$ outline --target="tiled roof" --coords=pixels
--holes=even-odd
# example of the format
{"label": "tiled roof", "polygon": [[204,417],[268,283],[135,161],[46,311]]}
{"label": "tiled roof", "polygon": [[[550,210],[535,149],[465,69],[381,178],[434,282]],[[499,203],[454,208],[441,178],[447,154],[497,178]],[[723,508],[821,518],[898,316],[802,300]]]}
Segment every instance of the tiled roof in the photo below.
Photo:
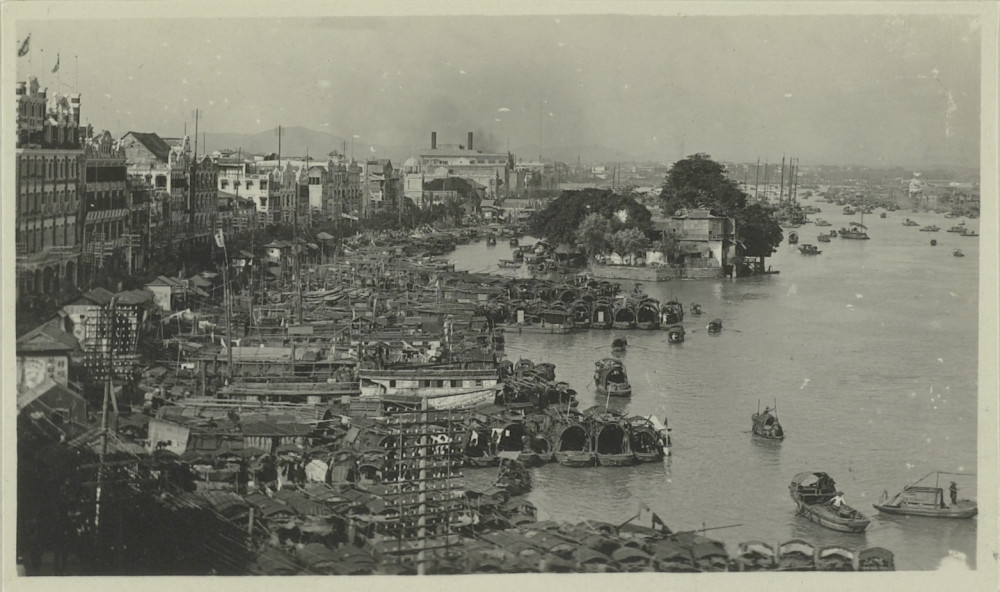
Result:
{"label": "tiled roof", "polygon": [[17,338],[16,347],[17,353],[48,352],[68,352],[80,350],[79,343],[73,335],[62,330],[58,324],[62,319],[53,319]]}
{"label": "tiled roof", "polygon": [[171,149],[170,145],[155,133],[128,132],[159,160],[165,163],[168,162]]}

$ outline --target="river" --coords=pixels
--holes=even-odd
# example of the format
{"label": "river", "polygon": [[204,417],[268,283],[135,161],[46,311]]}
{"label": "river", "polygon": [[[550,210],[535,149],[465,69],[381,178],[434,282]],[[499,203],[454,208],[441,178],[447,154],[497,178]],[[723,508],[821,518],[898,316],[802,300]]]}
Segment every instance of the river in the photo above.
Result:
{"label": "river", "polygon": [[[628,468],[573,469],[551,464],[533,470],[534,489],[527,498],[539,508],[539,518],[573,521],[592,519],[621,524],[636,514],[641,503],[650,506],[674,531],[740,524],[709,532],[735,554],[739,541],[761,540],[775,545],[797,537],[817,545],[844,544],[855,550],[880,545],[895,552],[897,570],[934,570],[951,549],[966,554],[969,567],[976,568],[976,521],[882,516],[872,506],[886,490],[890,495],[933,470],[975,473],[977,456],[978,240],[945,231],[962,220],[905,210],[863,217],[871,239],[818,242],[815,237],[859,218],[843,216],[836,205],[812,202],[834,226],[797,228],[801,243],[816,243],[823,254],[807,257],[785,242],[767,262],[781,274],[737,279],[645,283],[643,290],[664,302],[672,298],[685,304],[701,303],[704,316],[685,316],[686,342],[668,345],[665,331],[630,331],[626,362],[634,394],[626,403],[611,402],[631,414],[666,416],[672,429],[673,453],[665,462]],[[586,330],[567,335],[507,334],[508,357],[555,363],[557,377],[577,389],[581,409],[606,402],[597,397],[592,381],[594,361],[608,354],[615,331]],[[827,471],[843,491],[846,502],[873,519],[865,534],[844,534],[829,530],[796,515],[787,488],[793,476],[802,471]],[[459,246],[451,257],[459,270],[498,272],[496,260],[511,257],[511,248],[502,240],[494,248],[481,243]],[[778,443],[752,437],[749,431],[757,406],[776,405],[787,439]],[[975,476],[942,477],[945,489],[951,478],[959,482],[959,497],[977,498]],[[935,234],[901,224],[907,217],[942,228]],[[705,324],[719,317],[725,326],[719,335],[706,334]],[[525,274],[524,270],[503,270],[499,274]],[[953,257],[954,248],[961,248],[965,257]],[[978,232],[978,219],[965,224]]]}

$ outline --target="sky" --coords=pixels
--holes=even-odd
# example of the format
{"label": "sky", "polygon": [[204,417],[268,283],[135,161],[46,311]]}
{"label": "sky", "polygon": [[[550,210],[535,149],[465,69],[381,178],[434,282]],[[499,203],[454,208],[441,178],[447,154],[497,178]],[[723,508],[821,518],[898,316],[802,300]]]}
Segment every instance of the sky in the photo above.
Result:
{"label": "sky", "polygon": [[[18,80],[35,74],[44,87],[82,94],[83,119],[98,129],[152,131],[170,137],[193,132],[194,109],[201,110],[199,131],[256,133],[279,126],[302,126],[367,143],[428,147],[430,132],[437,131],[439,143],[464,143],[468,131],[476,132],[476,148],[504,151],[509,146],[603,145],[649,161],[670,162],[699,151],[730,161],[779,160],[783,154],[797,156],[802,164],[853,164],[871,166],[979,165],[981,27],[975,17],[890,15],[774,16],[631,16],[615,15],[300,17],[146,19],[18,20],[14,44],[31,33],[30,54],[17,60]],[[51,73],[59,54],[60,70]]]}

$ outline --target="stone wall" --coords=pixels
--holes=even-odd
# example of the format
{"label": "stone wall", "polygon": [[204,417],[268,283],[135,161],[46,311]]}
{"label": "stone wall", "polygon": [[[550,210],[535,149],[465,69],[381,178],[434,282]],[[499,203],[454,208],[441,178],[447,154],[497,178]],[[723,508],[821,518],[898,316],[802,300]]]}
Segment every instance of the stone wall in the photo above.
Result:
{"label": "stone wall", "polygon": [[587,273],[596,279],[605,279],[626,280],[644,282],[654,282],[687,279],[716,279],[724,277],[722,267],[688,268],[643,267],[591,264],[588,268]]}

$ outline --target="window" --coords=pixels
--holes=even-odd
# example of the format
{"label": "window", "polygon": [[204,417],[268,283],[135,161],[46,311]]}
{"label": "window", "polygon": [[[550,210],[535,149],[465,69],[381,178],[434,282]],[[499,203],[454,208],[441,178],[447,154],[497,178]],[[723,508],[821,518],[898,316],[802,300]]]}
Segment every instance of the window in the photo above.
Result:
{"label": "window", "polygon": [[253,187],[253,181],[248,181],[250,180],[246,181],[246,189],[252,189]]}
{"label": "window", "polygon": [[268,188],[268,184],[267,180],[261,180],[259,184],[261,190],[265,190]]}
{"label": "window", "polygon": [[222,179],[220,185],[222,189],[227,189],[228,187],[228,180],[226,179]]}

